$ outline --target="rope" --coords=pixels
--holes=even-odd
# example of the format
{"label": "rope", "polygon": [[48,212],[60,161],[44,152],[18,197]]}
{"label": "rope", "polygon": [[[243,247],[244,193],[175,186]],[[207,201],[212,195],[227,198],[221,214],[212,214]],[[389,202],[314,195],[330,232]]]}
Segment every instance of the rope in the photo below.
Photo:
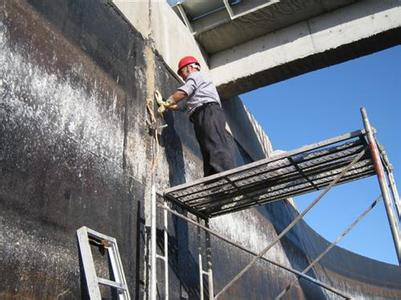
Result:
{"label": "rope", "polygon": [[153,138],[154,136],[155,147],[152,147],[152,159],[151,168],[150,172],[152,177],[152,181],[154,181],[155,172],[158,164],[159,150],[159,144],[158,133],[157,122],[152,108],[153,102],[152,100],[147,100],[147,102],[146,106],[150,119],[150,120],[147,119],[146,121],[149,127],[152,132]]}

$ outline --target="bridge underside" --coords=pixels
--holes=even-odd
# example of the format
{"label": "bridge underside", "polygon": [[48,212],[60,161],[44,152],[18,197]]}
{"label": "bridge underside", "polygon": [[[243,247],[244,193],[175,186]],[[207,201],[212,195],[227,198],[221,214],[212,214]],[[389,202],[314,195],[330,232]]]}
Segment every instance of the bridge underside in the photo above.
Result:
{"label": "bridge underside", "polygon": [[215,1],[210,1],[209,7],[199,7],[194,0],[188,0],[174,8],[188,26],[200,46],[207,55],[210,69],[221,96],[228,98],[276,82],[351,59],[375,52],[401,43],[401,9],[399,1],[356,1],[350,0],[334,1],[288,1],[284,0],[272,1],[228,1],[226,6],[218,7]]}

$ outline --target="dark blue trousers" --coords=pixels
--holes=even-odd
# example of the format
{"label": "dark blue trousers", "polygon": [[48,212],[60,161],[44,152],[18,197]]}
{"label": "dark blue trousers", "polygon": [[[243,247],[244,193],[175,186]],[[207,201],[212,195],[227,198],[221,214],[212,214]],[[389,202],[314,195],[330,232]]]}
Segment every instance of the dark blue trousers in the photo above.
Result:
{"label": "dark blue trousers", "polygon": [[200,146],[203,158],[204,176],[212,175],[235,167],[232,145],[229,140],[228,134],[225,129],[225,116],[222,109],[218,103],[207,103],[196,109],[194,113],[191,116],[191,121],[194,125],[196,136]]}

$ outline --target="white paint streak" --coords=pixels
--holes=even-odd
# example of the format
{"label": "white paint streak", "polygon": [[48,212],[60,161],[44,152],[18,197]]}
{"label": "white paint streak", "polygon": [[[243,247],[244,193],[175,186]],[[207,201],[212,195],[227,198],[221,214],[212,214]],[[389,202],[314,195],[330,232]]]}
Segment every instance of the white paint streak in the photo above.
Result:
{"label": "white paint streak", "polygon": [[[9,109],[12,113],[7,115],[2,112],[0,116],[13,125],[24,124],[27,128],[31,128],[51,145],[59,138],[67,138],[76,142],[81,155],[90,152],[118,163],[122,160],[124,131],[122,121],[116,109],[117,95],[113,93],[102,96],[96,87],[89,93],[84,87],[74,83],[71,76],[63,79],[46,71],[44,67],[36,65],[20,53],[21,49],[12,49],[8,46],[8,42],[6,26],[0,22],[0,67],[1,71],[0,78],[0,109]],[[83,66],[72,66],[71,75],[80,74]],[[100,107],[99,103],[112,103],[108,108]]]}
{"label": "white paint streak", "polygon": [[[63,266],[71,266],[67,268],[77,276],[79,276],[79,271],[76,253],[72,253],[69,247],[57,246],[51,241],[40,235],[34,227],[31,227],[29,234],[14,224],[9,224],[7,219],[0,216],[0,224],[2,229],[0,232],[0,247],[1,259],[15,259],[21,262],[30,263],[37,268],[39,264],[31,263],[37,261],[47,261],[49,266],[54,266],[54,272],[60,272]],[[38,272],[46,270],[35,270]]]}

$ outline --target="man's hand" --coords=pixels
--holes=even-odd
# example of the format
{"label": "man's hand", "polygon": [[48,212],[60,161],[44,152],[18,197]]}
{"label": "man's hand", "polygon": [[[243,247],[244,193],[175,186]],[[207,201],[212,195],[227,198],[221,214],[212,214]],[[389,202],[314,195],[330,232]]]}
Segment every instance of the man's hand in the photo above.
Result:
{"label": "man's hand", "polygon": [[172,97],[170,97],[165,101],[164,102],[164,106],[169,109],[169,108],[173,108],[177,106],[177,105],[175,101]]}
{"label": "man's hand", "polygon": [[164,112],[168,109],[172,109],[174,110],[178,108],[177,104],[176,103],[172,97],[170,97],[166,100],[164,102],[161,94],[159,91],[155,91],[155,99],[159,106],[158,111],[159,114],[163,115]]}

